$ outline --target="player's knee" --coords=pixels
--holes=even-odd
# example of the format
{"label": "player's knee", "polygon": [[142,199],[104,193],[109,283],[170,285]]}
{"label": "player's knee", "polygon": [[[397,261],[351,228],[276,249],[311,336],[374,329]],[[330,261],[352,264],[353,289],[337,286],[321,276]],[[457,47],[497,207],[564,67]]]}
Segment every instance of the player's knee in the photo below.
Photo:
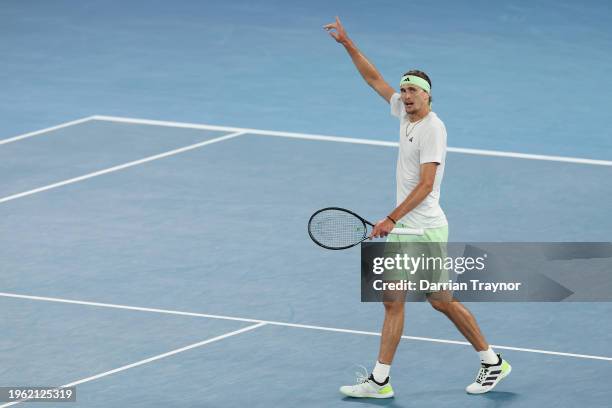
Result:
{"label": "player's knee", "polygon": [[447,314],[449,311],[450,306],[451,308],[451,302],[444,301],[438,300],[429,300],[429,302],[434,309],[442,313]]}
{"label": "player's knee", "polygon": [[396,301],[384,301],[383,304],[387,313],[399,313],[403,311],[404,309],[404,302]]}

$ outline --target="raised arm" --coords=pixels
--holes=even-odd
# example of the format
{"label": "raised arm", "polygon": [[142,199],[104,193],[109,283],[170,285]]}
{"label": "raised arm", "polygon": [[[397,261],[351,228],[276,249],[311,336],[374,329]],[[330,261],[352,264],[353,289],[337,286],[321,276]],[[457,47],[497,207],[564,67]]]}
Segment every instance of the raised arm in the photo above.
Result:
{"label": "raised arm", "polygon": [[342,44],[348,53],[359,72],[368,85],[373,88],[376,92],[388,102],[395,91],[384,79],[380,73],[376,68],[359,50],[353,42],[348,36],[338,17],[337,16],[335,22],[325,25],[324,28],[338,43]]}

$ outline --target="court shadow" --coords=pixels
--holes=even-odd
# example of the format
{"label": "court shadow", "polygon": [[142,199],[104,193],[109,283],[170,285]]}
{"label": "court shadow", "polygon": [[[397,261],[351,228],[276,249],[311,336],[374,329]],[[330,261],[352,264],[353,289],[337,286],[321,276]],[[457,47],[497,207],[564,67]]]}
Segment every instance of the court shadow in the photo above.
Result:
{"label": "court shadow", "polygon": [[342,398],[343,402],[359,404],[365,404],[373,406],[382,406],[392,408],[405,408],[409,406],[400,404],[393,398],[384,399],[362,398],[357,398],[346,397]]}
{"label": "court shadow", "polygon": [[512,405],[514,406],[520,396],[521,395],[513,392],[501,391],[491,391],[487,393],[473,397],[481,397],[493,402],[492,407],[504,407]]}
{"label": "court shadow", "polygon": [[343,402],[368,405],[373,406],[382,406],[392,408],[401,408],[414,407],[414,401],[410,398],[418,396],[419,400],[426,396],[435,399],[440,399],[443,401],[456,401],[458,396],[477,399],[486,399],[488,408],[498,408],[514,406],[520,399],[520,394],[503,391],[492,391],[486,394],[474,395],[467,395],[463,389],[451,389],[453,390],[422,391],[412,392],[405,395],[410,401],[406,402],[394,398],[386,399],[353,398],[347,397],[342,398]]}

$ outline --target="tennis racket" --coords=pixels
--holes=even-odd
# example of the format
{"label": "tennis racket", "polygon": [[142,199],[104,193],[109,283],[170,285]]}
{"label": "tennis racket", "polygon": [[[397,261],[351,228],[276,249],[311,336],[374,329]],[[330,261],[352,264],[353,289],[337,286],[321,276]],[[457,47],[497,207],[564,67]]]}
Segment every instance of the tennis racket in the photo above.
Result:
{"label": "tennis racket", "polygon": [[[351,211],[346,209],[335,207],[328,207],[316,211],[310,218],[308,224],[308,232],[311,239],[318,245],[324,248],[334,250],[338,250],[350,248],[359,244],[369,237],[368,226],[374,227],[374,224]],[[389,233],[404,235],[423,235],[423,229],[395,228]]]}

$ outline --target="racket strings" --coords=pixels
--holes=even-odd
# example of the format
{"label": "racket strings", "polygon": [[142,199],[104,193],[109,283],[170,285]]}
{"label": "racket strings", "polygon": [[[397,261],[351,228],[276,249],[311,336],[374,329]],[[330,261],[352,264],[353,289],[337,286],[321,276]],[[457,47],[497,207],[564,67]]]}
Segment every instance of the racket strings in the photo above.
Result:
{"label": "racket strings", "polygon": [[325,246],[336,248],[340,248],[353,245],[361,241],[366,237],[367,229],[364,223],[358,218],[351,214],[344,211],[336,210],[326,210],[317,214],[312,218],[309,226],[312,237],[317,241]]}

